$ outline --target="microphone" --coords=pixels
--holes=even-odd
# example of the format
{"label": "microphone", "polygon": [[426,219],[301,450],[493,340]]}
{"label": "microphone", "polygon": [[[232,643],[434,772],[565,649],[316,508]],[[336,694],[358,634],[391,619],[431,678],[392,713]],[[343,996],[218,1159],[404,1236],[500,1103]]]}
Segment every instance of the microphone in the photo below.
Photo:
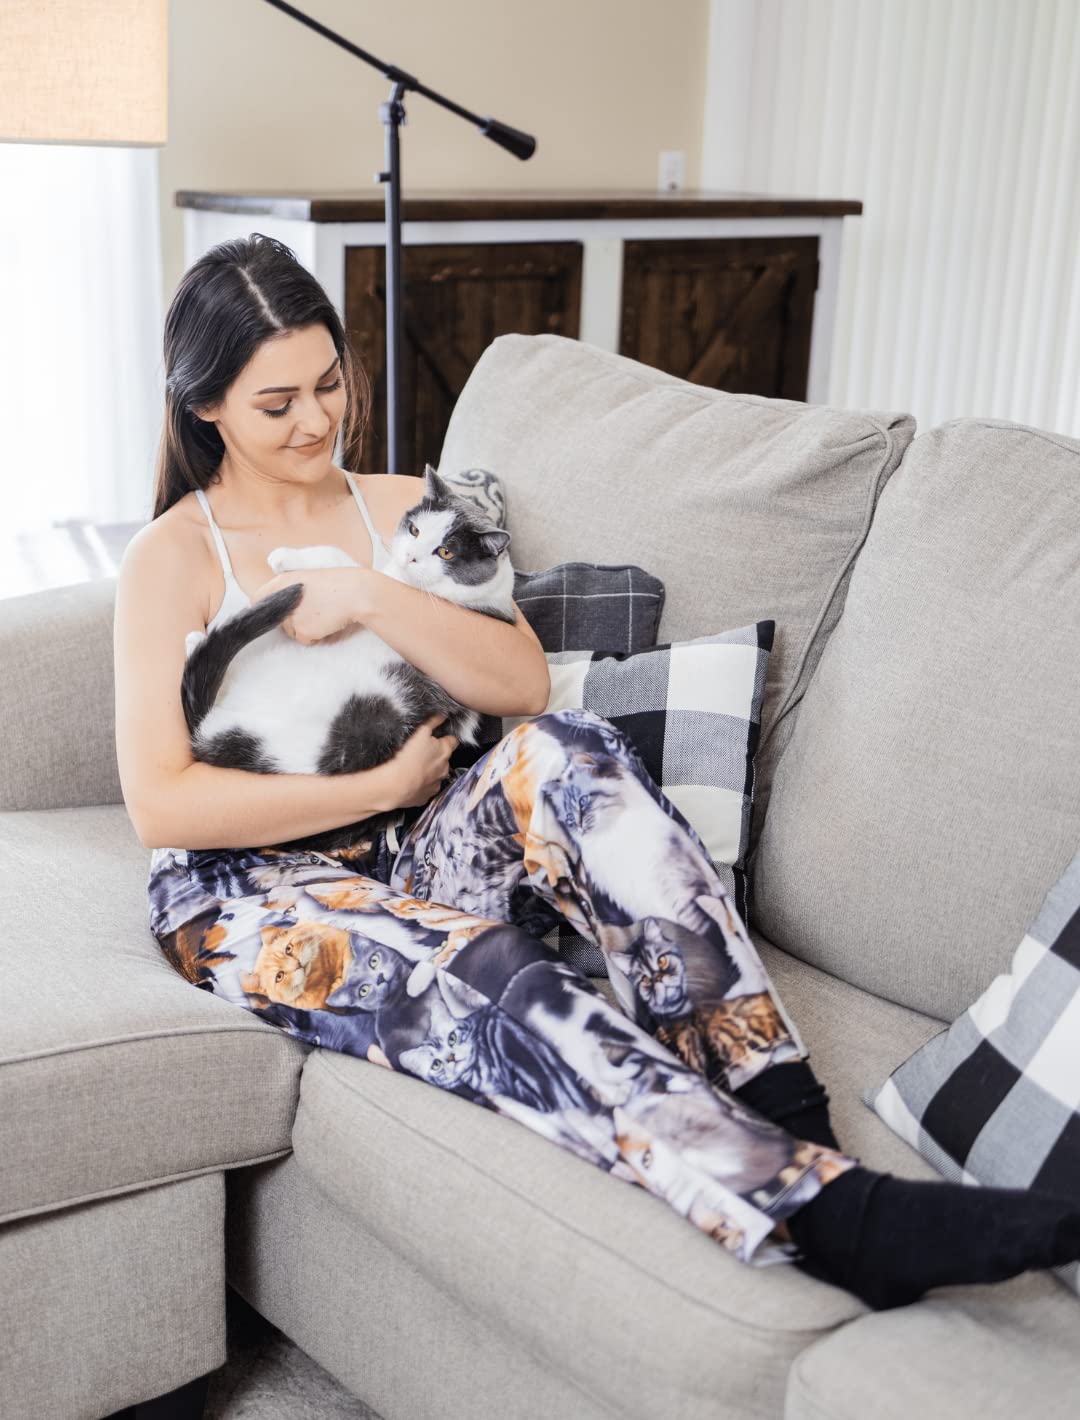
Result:
{"label": "microphone", "polygon": [[516,129],[489,116],[478,126],[481,133],[520,159],[525,160],[532,156],[536,148],[536,139],[531,135]]}

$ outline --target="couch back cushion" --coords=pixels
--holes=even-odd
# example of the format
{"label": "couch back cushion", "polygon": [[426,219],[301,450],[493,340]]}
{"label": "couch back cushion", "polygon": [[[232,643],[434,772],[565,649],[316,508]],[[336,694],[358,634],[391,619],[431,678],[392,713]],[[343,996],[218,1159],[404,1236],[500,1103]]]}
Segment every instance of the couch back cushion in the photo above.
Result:
{"label": "couch back cushion", "polygon": [[117,578],[111,577],[38,591],[0,602],[0,810],[48,809],[123,802],[116,756],[113,662],[113,616]]}
{"label": "couch back cushion", "polygon": [[561,561],[634,562],[663,580],[667,594],[657,638],[661,641],[688,639],[771,618],[777,623],[762,713],[751,836],[754,845],[767,804],[772,773],[797,706],[842,607],[852,563],[867,533],[877,499],[914,434],[914,420],[907,414],[866,413],[719,391],[677,378],[630,359],[558,335],[498,336],[480,357],[455,405],[441,454],[439,473],[479,466],[499,475],[506,493],[511,560],[519,570],[538,570]]}
{"label": "couch back cushion", "polygon": [[1008,965],[1015,945],[1080,845],[1080,442],[1005,421],[960,418],[917,437],[885,491],[850,583],[842,619],[828,642],[775,776],[771,806],[751,869],[758,926],[776,944],[835,975],[893,1001],[947,1020],[956,1017]]}

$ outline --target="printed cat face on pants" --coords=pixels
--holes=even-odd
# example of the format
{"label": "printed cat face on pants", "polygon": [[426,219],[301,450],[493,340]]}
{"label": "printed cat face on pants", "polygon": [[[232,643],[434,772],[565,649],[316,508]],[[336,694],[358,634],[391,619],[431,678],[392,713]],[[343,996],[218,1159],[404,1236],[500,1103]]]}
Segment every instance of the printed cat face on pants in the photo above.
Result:
{"label": "printed cat face on pants", "polygon": [[416,1046],[401,1052],[400,1061],[406,1070],[444,1089],[452,1089],[477,1067],[477,1032],[474,1018],[478,1013],[458,1019],[436,998],[431,1004],[431,1024],[427,1037]]}
{"label": "printed cat face on pants", "polygon": [[679,942],[693,939],[694,934],[676,923],[657,918],[645,918],[639,940],[628,950],[610,952],[610,960],[629,977],[637,993],[657,1017],[673,1017],[686,1014],[691,1006],[688,992],[686,966]]}
{"label": "printed cat face on pants", "polygon": [[241,989],[250,996],[261,997],[266,1001],[306,1009],[323,1008],[328,997],[343,980],[351,955],[348,932],[325,923],[302,921],[286,926],[268,926],[261,930],[262,943],[251,971],[240,974]]}

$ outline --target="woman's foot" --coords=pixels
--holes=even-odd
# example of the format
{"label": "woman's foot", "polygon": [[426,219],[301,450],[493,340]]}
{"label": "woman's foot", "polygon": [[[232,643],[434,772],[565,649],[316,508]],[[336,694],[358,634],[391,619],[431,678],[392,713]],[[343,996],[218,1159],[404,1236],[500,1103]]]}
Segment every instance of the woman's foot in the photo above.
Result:
{"label": "woman's foot", "polygon": [[826,1185],[809,1203],[786,1219],[790,1235],[804,1255],[796,1264],[810,1274],[851,1291],[874,1310],[907,1305],[937,1286],[999,1281],[1033,1268],[1046,1268],[1080,1260],[1080,1204],[1032,1190],[996,1189],[932,1181],[913,1181],[877,1173],[857,1165]]}
{"label": "woman's foot", "polygon": [[734,1097],[782,1127],[797,1138],[811,1141],[840,1151],[840,1146],[834,1135],[828,1113],[828,1094],[804,1058],[769,1066],[732,1093]]}

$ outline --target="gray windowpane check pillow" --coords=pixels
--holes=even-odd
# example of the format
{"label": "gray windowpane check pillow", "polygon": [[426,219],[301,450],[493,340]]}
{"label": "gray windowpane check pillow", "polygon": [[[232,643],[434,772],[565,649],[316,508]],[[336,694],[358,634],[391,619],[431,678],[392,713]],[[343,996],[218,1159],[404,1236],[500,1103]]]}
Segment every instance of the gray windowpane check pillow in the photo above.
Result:
{"label": "gray windowpane check pillow", "polygon": [[[768,661],[776,624],[769,619],[722,633],[661,645],[636,652],[570,651],[547,653],[552,686],[546,711],[582,706],[603,716],[629,736],[650,775],[695,830],[742,918],[746,918],[745,856],[749,847],[754,768]],[[560,921],[543,939],[589,976],[607,974],[601,950]],[[503,735],[530,717],[505,717],[500,723]]]}
{"label": "gray windowpane check pillow", "polygon": [[[1080,851],[1047,895],[1035,920],[1016,949],[1009,972],[998,976],[968,1010],[900,1065],[878,1091],[869,1091],[864,1099],[892,1129],[949,1179],[997,1187],[1040,1188],[1080,1202]],[[1080,1263],[1055,1270],[1066,1286],[1080,1295]]]}

